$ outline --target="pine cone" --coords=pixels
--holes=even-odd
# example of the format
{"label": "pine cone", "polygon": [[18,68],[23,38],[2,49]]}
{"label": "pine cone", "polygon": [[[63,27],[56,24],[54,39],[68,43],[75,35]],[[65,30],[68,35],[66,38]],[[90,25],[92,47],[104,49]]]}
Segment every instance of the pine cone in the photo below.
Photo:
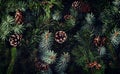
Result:
{"label": "pine cone", "polygon": [[72,15],[65,15],[64,18],[66,20],[68,20],[72,18]]}
{"label": "pine cone", "polygon": [[94,42],[95,46],[104,46],[106,41],[106,37],[98,36],[97,36],[94,38]]}
{"label": "pine cone", "polygon": [[15,22],[18,24],[22,24],[23,22],[23,15],[21,11],[19,10],[17,10],[15,16]]}
{"label": "pine cone", "polygon": [[15,47],[19,45],[22,38],[22,35],[14,34],[15,35],[11,35],[9,39],[10,45],[14,47]]}
{"label": "pine cone", "polygon": [[77,10],[78,11],[86,13],[90,11],[90,6],[87,4],[81,1],[74,1],[72,4],[73,9]]}
{"label": "pine cone", "polygon": [[94,68],[99,69],[101,68],[101,65],[97,62],[95,61],[88,64],[89,69],[90,68]]}
{"label": "pine cone", "polygon": [[101,39],[100,36],[96,36],[94,39],[94,42],[95,46],[99,46],[100,44]]}
{"label": "pine cone", "polygon": [[55,37],[55,41],[59,43],[61,43],[65,42],[65,41],[67,38],[67,36],[65,32],[63,31],[58,31],[57,33],[56,31]]}
{"label": "pine cone", "polygon": [[72,7],[77,10],[80,9],[81,3],[80,1],[75,1],[72,3]]}
{"label": "pine cone", "polygon": [[49,66],[49,64],[45,64],[47,63],[41,61],[37,59],[35,59],[35,65],[36,69],[40,71],[41,70],[45,70],[43,71],[48,70]]}

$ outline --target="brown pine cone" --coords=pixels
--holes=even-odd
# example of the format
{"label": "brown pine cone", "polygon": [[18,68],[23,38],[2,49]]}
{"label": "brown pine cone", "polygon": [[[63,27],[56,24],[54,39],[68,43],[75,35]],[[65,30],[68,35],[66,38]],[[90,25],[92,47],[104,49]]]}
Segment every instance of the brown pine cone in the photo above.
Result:
{"label": "brown pine cone", "polygon": [[80,1],[75,1],[72,3],[72,7],[77,10],[80,9],[81,3]]}
{"label": "brown pine cone", "polygon": [[101,68],[101,66],[97,61],[93,61],[95,62],[92,62],[88,64],[88,68],[92,68],[99,69]]}
{"label": "brown pine cone", "polygon": [[99,46],[97,47],[101,46],[104,46],[106,42],[106,39],[108,38],[100,36],[97,36],[95,37],[93,43],[94,41],[95,46]]}
{"label": "brown pine cone", "polygon": [[95,46],[99,46],[101,40],[100,36],[96,36],[94,39],[94,42]]}
{"label": "brown pine cone", "polygon": [[15,17],[15,22],[18,24],[22,24],[23,22],[23,16],[22,12],[18,9],[16,12]]}
{"label": "brown pine cone", "polygon": [[61,43],[65,42],[65,41],[67,38],[67,34],[63,31],[57,31],[55,35],[55,41],[59,43]]}
{"label": "brown pine cone", "polygon": [[64,18],[66,20],[68,20],[72,18],[72,15],[65,15]]}
{"label": "brown pine cone", "polygon": [[9,39],[10,45],[14,47],[15,47],[19,45],[22,38],[22,35],[14,34],[15,35],[11,35]]}
{"label": "brown pine cone", "polygon": [[90,11],[90,7],[89,4],[85,3],[81,1],[74,1],[72,4],[73,9],[77,10],[77,11],[86,13]]}
{"label": "brown pine cone", "polygon": [[35,59],[35,68],[40,71],[41,70],[45,70],[43,71],[48,70],[49,66],[49,64],[47,64],[41,61]]}

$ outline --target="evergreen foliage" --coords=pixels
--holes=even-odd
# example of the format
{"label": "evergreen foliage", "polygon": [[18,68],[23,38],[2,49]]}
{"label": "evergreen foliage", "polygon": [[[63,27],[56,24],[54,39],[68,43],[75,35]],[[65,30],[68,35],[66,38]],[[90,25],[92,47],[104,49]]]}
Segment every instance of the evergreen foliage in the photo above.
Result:
{"label": "evergreen foliage", "polygon": [[[109,70],[112,74],[120,74],[119,70],[120,68],[120,32],[120,1],[118,0],[113,0],[115,1],[109,0],[77,0],[79,1],[71,0],[0,0],[0,74],[107,74]],[[10,36],[14,34],[19,34],[23,36],[22,39],[16,38],[20,40],[22,41],[16,47],[12,47],[9,40]],[[55,39],[55,35],[57,31],[61,31],[65,32],[67,36],[67,40],[66,41],[62,43],[58,43]],[[18,9],[23,15],[19,13],[18,14],[18,18],[15,15]],[[40,69],[38,70],[36,69],[36,57],[37,59],[38,65],[37,65]],[[17,42],[17,41],[14,36],[10,39],[16,40],[11,42]],[[23,22],[21,23],[17,24],[16,19]],[[64,38],[62,34],[61,33],[61,38],[57,38],[59,39]],[[36,51],[37,49],[37,53],[32,53]],[[75,9],[73,8],[78,8],[79,10]],[[73,1],[75,4],[72,5]],[[21,16],[24,18],[19,18]]]}

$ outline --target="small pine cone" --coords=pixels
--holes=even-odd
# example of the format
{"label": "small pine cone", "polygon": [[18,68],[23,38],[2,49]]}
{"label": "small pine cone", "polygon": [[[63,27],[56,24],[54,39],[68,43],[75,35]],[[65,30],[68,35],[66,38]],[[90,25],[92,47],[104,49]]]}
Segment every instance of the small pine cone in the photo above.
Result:
{"label": "small pine cone", "polygon": [[88,66],[89,68],[93,68],[94,67],[94,63],[92,62],[93,63],[89,63]]}
{"label": "small pine cone", "polygon": [[81,3],[80,1],[75,1],[72,3],[72,7],[76,10],[80,9]]}
{"label": "small pine cone", "polygon": [[100,36],[96,36],[94,39],[94,42],[95,46],[104,46],[106,42],[106,39],[108,38]]}
{"label": "small pine cone", "polygon": [[37,60],[36,62],[35,60],[35,67],[38,71],[43,70],[44,70],[44,71],[49,69],[49,64],[47,64],[41,61]]}
{"label": "small pine cone", "polygon": [[14,47],[15,47],[19,45],[22,38],[22,35],[14,34],[15,35],[11,35],[9,39],[10,45]]}
{"label": "small pine cone", "polygon": [[67,34],[63,31],[57,31],[55,35],[55,41],[59,43],[61,43],[65,42],[65,41],[67,38]]}
{"label": "small pine cone", "polygon": [[72,18],[72,15],[65,15],[64,18],[66,20],[68,20]]}
{"label": "small pine cone", "polygon": [[101,65],[96,61],[89,63],[88,66],[89,68],[93,68],[100,69],[101,67]]}
{"label": "small pine cone", "polygon": [[94,42],[95,46],[99,46],[101,40],[100,36],[96,36],[94,39]]}
{"label": "small pine cone", "polygon": [[86,13],[90,11],[90,6],[88,4],[81,1],[75,1],[72,3],[72,7],[76,10],[81,12]]}
{"label": "small pine cone", "polygon": [[22,24],[23,22],[23,15],[21,11],[19,10],[17,10],[15,16],[15,22],[18,24]]}

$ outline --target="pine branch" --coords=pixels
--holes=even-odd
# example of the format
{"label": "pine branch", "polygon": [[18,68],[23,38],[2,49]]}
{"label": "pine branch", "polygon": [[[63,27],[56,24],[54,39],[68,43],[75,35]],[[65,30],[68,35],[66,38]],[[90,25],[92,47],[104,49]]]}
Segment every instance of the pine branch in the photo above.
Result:
{"label": "pine branch", "polygon": [[119,45],[120,41],[120,29],[115,27],[111,33],[110,36],[111,43],[116,47]]}
{"label": "pine branch", "polygon": [[48,64],[53,64],[51,63],[55,62],[57,54],[53,51],[51,50],[45,50],[47,51],[43,52],[41,56],[40,56],[42,60]]}
{"label": "pine branch", "polygon": [[52,19],[57,21],[61,19],[62,17],[61,16],[61,12],[58,10],[54,11],[54,12],[52,16]]}
{"label": "pine branch", "polygon": [[51,49],[51,47],[53,40],[51,32],[50,34],[49,31],[47,31],[41,35],[41,40],[39,46],[39,51],[41,52],[45,52],[47,50]]}
{"label": "pine branch", "polygon": [[83,25],[81,29],[84,30],[93,31],[95,27],[94,28],[95,18],[93,14],[94,13],[88,13],[85,18],[85,22],[84,20]]}
{"label": "pine branch", "polygon": [[90,24],[94,24],[95,18],[93,14],[94,13],[88,13],[85,18],[86,22],[86,23],[92,25]]}
{"label": "pine branch", "polygon": [[115,0],[114,2],[113,0],[113,4],[116,6],[120,6],[120,1],[119,0]]}
{"label": "pine branch", "polygon": [[19,1],[11,0],[7,2],[7,5],[6,12],[10,13],[8,12],[13,12],[17,9],[20,9],[21,11],[25,11],[26,7],[27,9],[27,4],[22,1]]}
{"label": "pine branch", "polygon": [[70,12],[73,17],[77,18],[78,14],[79,13],[75,10],[71,8],[70,7]]}
{"label": "pine branch", "polygon": [[55,68],[58,74],[66,74],[64,73],[67,67],[68,63],[70,59],[70,56],[68,52],[66,53],[64,52],[61,56]]}
{"label": "pine branch", "polygon": [[6,36],[10,36],[8,35],[13,32],[19,34],[21,34],[22,33],[24,29],[23,25],[15,25],[15,20],[10,16],[6,16],[6,18],[2,20],[1,28],[0,31],[1,31],[0,34],[1,35],[0,37],[3,41],[4,40],[8,37]]}
{"label": "pine branch", "polygon": [[104,9],[105,10],[101,13],[100,18],[103,24],[102,31],[102,33],[108,35],[108,34],[113,28],[114,27],[119,25],[120,12],[119,8],[120,8],[119,6],[120,2],[119,0],[115,0],[114,2],[113,0],[113,5],[110,5],[108,8]]}
{"label": "pine branch", "polygon": [[14,33],[18,34],[22,34],[25,29],[23,25],[22,24],[20,25],[16,25],[13,27],[12,28],[14,32]]}
{"label": "pine branch", "polygon": [[7,36],[11,33],[12,29],[12,26],[10,25],[14,24],[14,19],[12,17],[8,16],[3,20],[2,21],[1,27],[0,32],[1,30],[0,35],[1,35],[0,38],[3,40],[5,40]]}
{"label": "pine branch", "polygon": [[103,45],[102,47],[99,47],[98,49],[100,56],[102,56],[106,54],[106,49]]}

